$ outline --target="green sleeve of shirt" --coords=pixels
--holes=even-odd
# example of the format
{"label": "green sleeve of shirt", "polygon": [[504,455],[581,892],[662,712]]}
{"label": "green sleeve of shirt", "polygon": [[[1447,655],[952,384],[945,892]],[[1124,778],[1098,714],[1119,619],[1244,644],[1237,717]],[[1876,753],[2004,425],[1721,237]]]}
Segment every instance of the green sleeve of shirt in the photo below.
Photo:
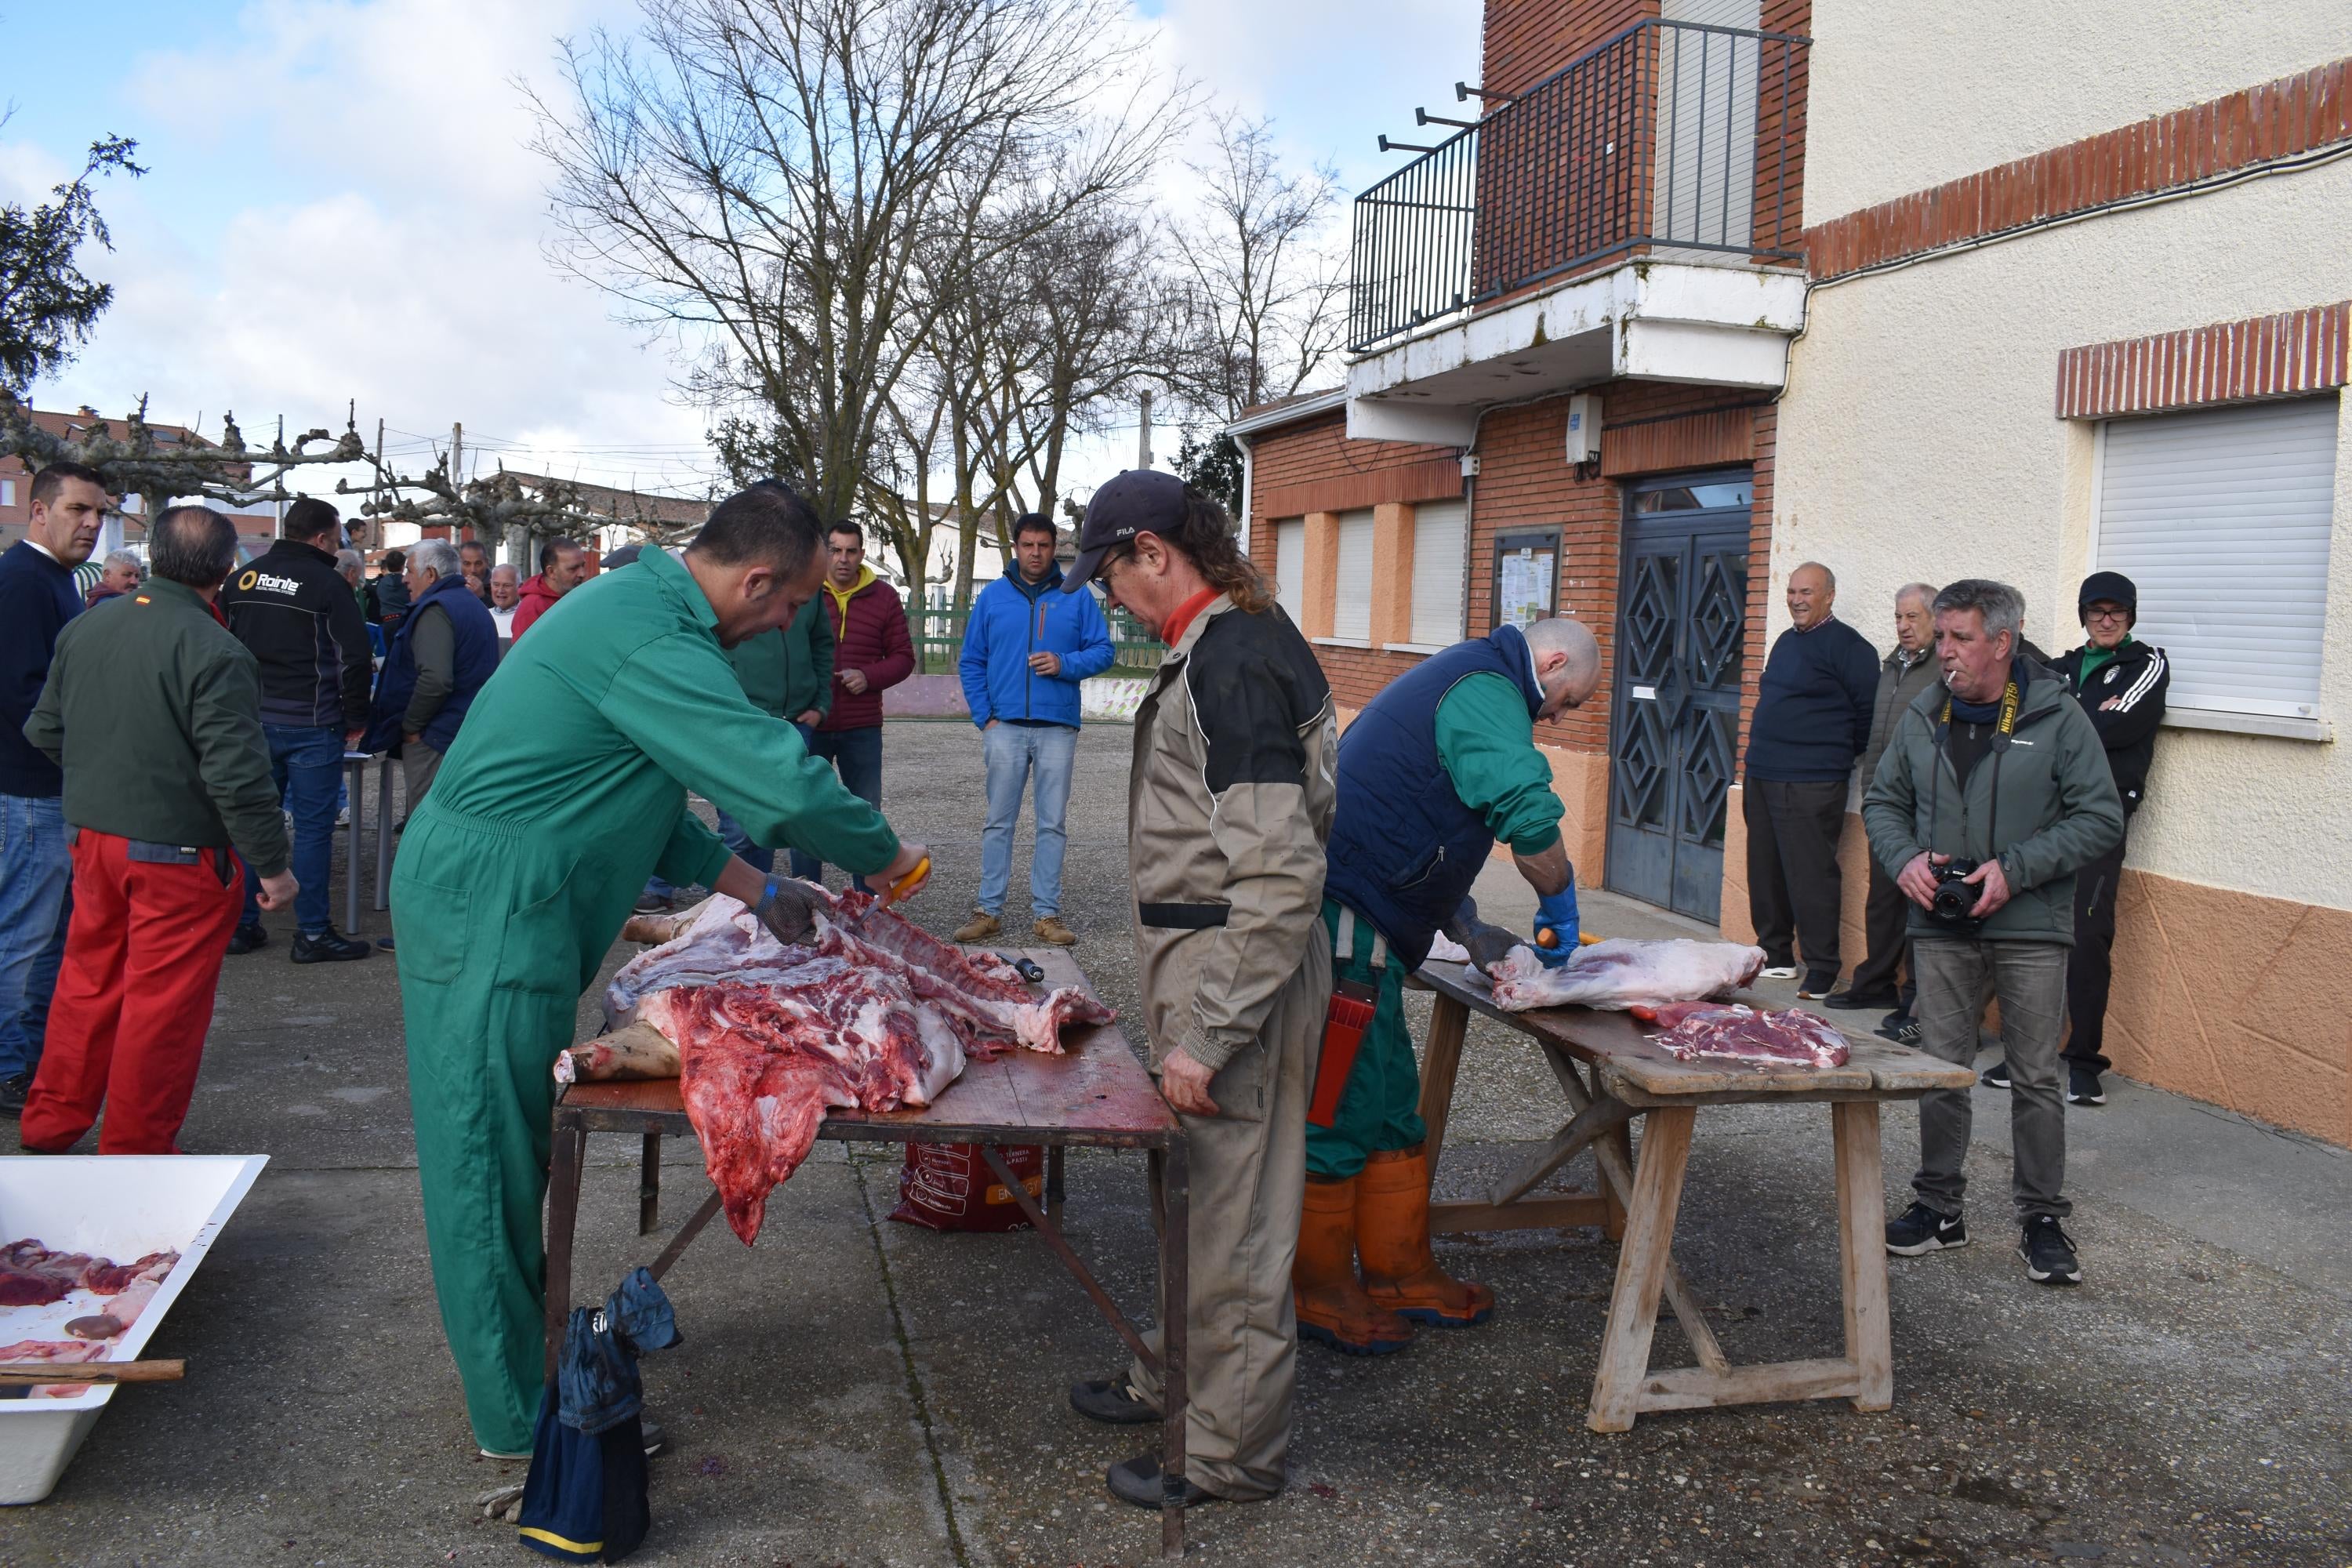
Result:
{"label": "green sleeve of shirt", "polygon": [[[760,711],[743,693],[723,655],[709,639],[673,635],[650,641],[624,662],[599,703],[600,712],[665,773],[734,816],[755,844],[797,847],[858,875],[879,871],[897,856],[900,841],[878,812],[844,787],[834,769],[809,755],[794,725]],[[690,831],[683,821],[673,833],[659,874],[676,883],[672,857],[686,854],[678,836],[705,836],[719,851],[690,879],[707,880],[723,866],[724,848],[697,821]]]}
{"label": "green sleeve of shirt", "polygon": [[1542,852],[1557,842],[1565,807],[1553,790],[1550,765],[1534,743],[1532,721],[1519,689],[1501,675],[1483,671],[1462,679],[1441,700],[1435,713],[1435,741],[1440,758],[1461,800],[1483,817],[1496,838],[1522,856]]}

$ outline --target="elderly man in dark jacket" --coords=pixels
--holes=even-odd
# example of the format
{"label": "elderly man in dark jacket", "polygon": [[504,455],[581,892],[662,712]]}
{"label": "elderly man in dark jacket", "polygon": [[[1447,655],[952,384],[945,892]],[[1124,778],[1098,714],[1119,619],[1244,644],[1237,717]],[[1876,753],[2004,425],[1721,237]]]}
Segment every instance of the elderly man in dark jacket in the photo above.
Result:
{"label": "elderly man in dark jacket", "polygon": [[[1987,984],[1998,997],[2014,1083],[2012,1099],[2013,1197],[2028,1278],[2038,1284],[2078,1284],[2082,1268],[2061,1223],[2072,1211],[2063,1193],[2066,1139],[2057,1067],[2076,874],[2121,840],[2124,816],[2097,731],[2052,673],[2017,652],[2022,598],[2006,584],[1963,579],[1937,596],[1937,648],[1945,686],[1927,688],[1902,715],[1863,806],[1874,856],[1907,897],[1921,1047],[1948,1061],[1968,1064],[1976,1054]],[[1971,1130],[1970,1089],[1931,1090],[1920,1101],[1921,1164],[1913,1183],[1916,1202],[1885,1227],[1886,1249],[1906,1257],[1966,1245],[1963,1166]]]}
{"label": "elderly man in dark jacket", "polygon": [[1842,891],[1838,850],[1851,773],[1869,740],[1879,660],[1871,644],[1833,615],[1835,578],[1825,565],[1809,561],[1791,572],[1785,593],[1792,626],[1775,641],[1761,677],[1746,758],[1743,804],[1751,920],[1766,956],[1765,978],[1793,978],[1796,950],[1801,945],[1805,978],[1798,994],[1806,999],[1829,996],[1841,969]]}
{"label": "elderly man in dark jacket", "polygon": [[423,541],[408,552],[404,574],[412,607],[393,634],[376,691],[366,751],[396,752],[402,761],[405,813],[414,813],[423,801],[477,694],[497,668],[499,658],[496,626],[488,608],[475,597],[457,551],[444,540]]}
{"label": "elderly man in dark jacket", "polygon": [[22,1145],[32,1153],[68,1151],[105,1111],[100,1154],[173,1154],[194,1085],[228,936],[238,917],[247,868],[256,875],[263,908],[282,908],[297,894],[261,712],[257,658],[223,626],[213,599],[236,559],[236,531],[227,517],[195,505],[166,510],[150,533],[154,578],[114,605],[67,626],[25,737],[63,770],[63,816],[74,828],[74,910],[43,1056],[22,1117]]}
{"label": "elderly man in dark jacket", "polygon": [[[1895,1010],[1882,1025],[1879,1032],[1906,1044],[1916,1044],[1917,1030],[1909,1014],[1914,987],[1906,982],[1906,899],[1874,858],[1870,863],[1865,913],[1866,955],[1843,991],[1824,999],[1828,1007],[1852,1009],[1891,1005]],[[1933,585],[1913,582],[1897,591],[1895,603],[1895,646],[1881,665],[1869,738],[1858,767],[1859,791],[1866,797],[1884,752],[1903,712],[1939,675],[1934,653]]]}

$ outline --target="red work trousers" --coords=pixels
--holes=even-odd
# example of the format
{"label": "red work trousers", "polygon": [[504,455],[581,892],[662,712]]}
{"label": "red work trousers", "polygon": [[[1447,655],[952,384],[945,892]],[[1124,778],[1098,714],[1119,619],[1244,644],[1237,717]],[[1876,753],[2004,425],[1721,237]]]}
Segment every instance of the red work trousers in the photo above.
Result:
{"label": "red work trousers", "polygon": [[73,847],[73,912],[40,1060],[21,1120],[21,1139],[27,1150],[59,1152],[71,1147],[106,1110],[98,1152],[102,1154],[172,1154],[192,1098],[229,935],[242,909],[245,873],[232,853],[225,878],[216,852],[206,850],[195,864],[168,864],[131,858],[128,839],[83,828]]}

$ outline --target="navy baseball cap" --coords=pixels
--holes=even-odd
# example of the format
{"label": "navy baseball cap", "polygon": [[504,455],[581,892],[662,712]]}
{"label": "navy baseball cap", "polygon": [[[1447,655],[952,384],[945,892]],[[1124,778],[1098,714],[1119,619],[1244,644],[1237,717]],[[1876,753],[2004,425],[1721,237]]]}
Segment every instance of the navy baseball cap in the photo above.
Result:
{"label": "navy baseball cap", "polygon": [[1112,548],[1147,531],[1163,535],[1173,533],[1187,515],[1186,485],[1178,476],[1148,469],[1124,470],[1096,490],[1087,508],[1077,539],[1078,555],[1061,585],[1064,593],[1076,592],[1096,576],[1105,554]]}

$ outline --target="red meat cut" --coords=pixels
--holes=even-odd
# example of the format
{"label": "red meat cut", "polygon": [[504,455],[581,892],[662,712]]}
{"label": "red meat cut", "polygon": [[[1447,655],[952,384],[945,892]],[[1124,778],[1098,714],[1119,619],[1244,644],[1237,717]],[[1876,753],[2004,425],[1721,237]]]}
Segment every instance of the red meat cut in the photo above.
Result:
{"label": "red meat cut", "polygon": [[1818,1016],[1795,1008],[1779,1012],[1759,1012],[1744,1006],[1701,1003],[1682,1003],[1633,1010],[1638,1017],[1648,1012],[1667,1026],[1654,1037],[1656,1044],[1679,1059],[1715,1058],[1744,1061],[1761,1070],[1782,1068],[1822,1068],[1843,1066],[1851,1058],[1844,1035]]}
{"label": "red meat cut", "polygon": [[616,974],[606,997],[613,1019],[647,1023],[678,1047],[682,1096],[733,1230],[749,1245],[761,1229],[767,1196],[803,1161],[830,1107],[877,1111],[927,1105],[960,1074],[968,1057],[988,1058],[1015,1045],[1056,1054],[1065,1024],[1109,1022],[1115,1015],[1080,988],[1063,988],[1041,998],[1002,960],[968,953],[925,933],[863,894],[832,898],[810,942],[786,948],[736,900],[714,896],[671,941],[639,955]]}

